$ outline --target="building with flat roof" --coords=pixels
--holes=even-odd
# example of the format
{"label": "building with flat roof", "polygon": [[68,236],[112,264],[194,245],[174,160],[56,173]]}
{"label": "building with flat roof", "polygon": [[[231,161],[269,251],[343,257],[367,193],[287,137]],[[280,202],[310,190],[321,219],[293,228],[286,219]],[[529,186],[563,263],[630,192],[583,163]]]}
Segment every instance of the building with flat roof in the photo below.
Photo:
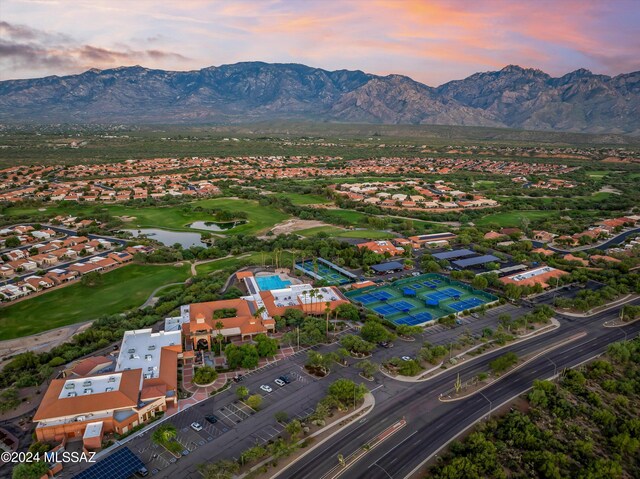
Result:
{"label": "building with flat roof", "polygon": [[402,271],[404,268],[403,264],[397,261],[388,262],[379,264],[371,266],[371,269],[378,274],[385,274],[400,271]]}
{"label": "building with flat roof", "polygon": [[177,405],[177,362],[182,349],[180,331],[153,333],[150,328],[125,332],[115,371],[57,379],[51,382],[33,419],[37,423],[36,436],[39,441],[59,442],[65,439],[82,438],[86,449],[100,448],[104,434],[111,433],[124,434],[134,427],[152,418],[159,412]]}
{"label": "building with flat roof", "polygon": [[499,263],[500,259],[493,255],[487,254],[489,255],[484,255],[468,258],[457,260],[452,262],[453,265],[460,269],[482,265],[493,262]]}
{"label": "building with flat roof", "polygon": [[559,278],[570,273],[548,266],[543,266],[500,278],[498,280],[505,284],[514,284],[518,286],[532,286],[539,284],[544,288],[548,288],[552,278]]}
{"label": "building with flat roof", "polygon": [[431,255],[438,260],[447,260],[451,259],[464,257],[469,256],[476,254],[475,252],[469,249],[456,249],[458,250],[453,250],[435,253]]}
{"label": "building with flat roof", "polygon": [[455,239],[457,235],[450,232],[446,232],[443,233],[426,234],[408,237],[412,242],[421,245],[423,245],[436,242],[447,241]]}

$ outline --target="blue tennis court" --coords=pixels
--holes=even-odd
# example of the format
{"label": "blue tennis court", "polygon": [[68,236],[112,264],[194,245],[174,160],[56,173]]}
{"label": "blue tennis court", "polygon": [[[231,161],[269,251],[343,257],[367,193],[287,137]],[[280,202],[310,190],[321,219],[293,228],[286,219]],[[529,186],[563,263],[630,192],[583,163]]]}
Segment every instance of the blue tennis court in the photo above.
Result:
{"label": "blue tennis court", "polygon": [[385,301],[393,297],[393,295],[386,291],[378,291],[380,292],[375,292],[369,294],[380,301]]}
{"label": "blue tennis court", "polygon": [[399,301],[397,302],[383,305],[373,308],[374,311],[384,316],[396,314],[399,312],[407,312],[416,307],[414,305],[405,301]]}
{"label": "blue tennis court", "polygon": [[474,297],[472,298],[452,303],[447,306],[453,309],[457,312],[459,312],[479,306],[485,303],[484,301],[479,298]]}
{"label": "blue tennis court", "polygon": [[445,289],[430,293],[425,296],[425,299],[430,299],[434,300],[439,301],[445,300],[449,298],[461,297],[463,293],[454,288],[445,288]]}
{"label": "blue tennis court", "polygon": [[[382,316],[387,320],[396,324],[409,325],[422,325],[451,314],[480,306],[497,300],[496,297],[485,292],[476,290],[465,284],[434,273],[429,273],[423,275],[393,282],[389,284],[372,286],[359,290],[348,291],[345,295],[353,301],[357,302],[372,312]],[[450,302],[453,306],[449,307]]]}

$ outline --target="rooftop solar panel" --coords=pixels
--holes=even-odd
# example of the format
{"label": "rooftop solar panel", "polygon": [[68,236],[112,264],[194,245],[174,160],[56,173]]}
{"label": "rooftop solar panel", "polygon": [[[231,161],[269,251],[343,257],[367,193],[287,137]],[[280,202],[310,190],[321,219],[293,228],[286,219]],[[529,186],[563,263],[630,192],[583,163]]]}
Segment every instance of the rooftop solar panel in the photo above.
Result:
{"label": "rooftop solar panel", "polygon": [[468,249],[461,249],[457,250],[454,250],[437,253],[431,255],[435,258],[439,260],[445,259],[458,258],[468,256],[475,254],[474,252]]}
{"label": "rooftop solar panel", "polygon": [[473,258],[471,258],[454,261],[453,264],[457,266],[462,268],[470,266],[492,262],[499,262],[500,259],[493,255],[483,255]]}
{"label": "rooftop solar panel", "polygon": [[144,463],[127,447],[118,450],[114,453],[99,461],[87,469],[76,475],[73,479],[127,479],[144,466]]}

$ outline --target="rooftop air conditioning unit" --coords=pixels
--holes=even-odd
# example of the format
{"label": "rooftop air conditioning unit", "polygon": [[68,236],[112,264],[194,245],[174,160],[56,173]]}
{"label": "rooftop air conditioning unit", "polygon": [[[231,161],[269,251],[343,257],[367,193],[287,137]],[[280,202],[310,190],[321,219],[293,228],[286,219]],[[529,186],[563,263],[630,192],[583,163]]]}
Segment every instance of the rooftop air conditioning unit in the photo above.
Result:
{"label": "rooftop air conditioning unit", "polygon": [[75,389],[75,383],[68,383],[65,385],[65,389]]}
{"label": "rooftop air conditioning unit", "polygon": [[114,383],[116,380],[116,378],[112,376],[113,377],[109,377],[108,382],[109,383]]}
{"label": "rooftop air conditioning unit", "polygon": [[107,387],[105,390],[105,392],[110,392],[114,390],[114,388],[112,387]]}
{"label": "rooftop air conditioning unit", "polygon": [[83,390],[83,394],[91,394],[93,393],[93,389],[91,388],[86,388]]}
{"label": "rooftop air conditioning unit", "polygon": [[149,345],[148,348],[149,351],[152,351],[156,349],[156,346],[154,345]]}
{"label": "rooftop air conditioning unit", "polygon": [[92,385],[92,381],[91,380],[87,380],[83,382],[83,387],[88,387]]}
{"label": "rooftop air conditioning unit", "polygon": [[72,391],[67,393],[67,397],[76,397],[77,395],[78,394],[74,391]]}

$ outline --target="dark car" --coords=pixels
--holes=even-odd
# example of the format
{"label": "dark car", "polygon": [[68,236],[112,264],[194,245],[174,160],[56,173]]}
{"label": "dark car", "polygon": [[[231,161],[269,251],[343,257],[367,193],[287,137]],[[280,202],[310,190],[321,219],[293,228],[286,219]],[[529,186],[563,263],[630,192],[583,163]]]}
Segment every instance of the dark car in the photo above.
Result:
{"label": "dark car", "polygon": [[209,423],[214,424],[217,422],[218,422],[218,420],[217,416],[213,415],[209,415],[205,416],[205,418]]}
{"label": "dark car", "polygon": [[149,473],[146,467],[141,467],[137,472],[138,475],[142,477],[146,477]]}
{"label": "dark car", "polygon": [[291,381],[287,376],[284,375],[279,377],[279,379],[283,381],[285,384],[289,384]]}
{"label": "dark car", "polygon": [[240,375],[237,375],[233,377],[233,381],[237,383],[238,382],[242,381],[243,379],[243,375],[239,374]]}
{"label": "dark car", "polygon": [[393,347],[393,344],[389,342],[383,341],[384,342],[379,342],[378,345],[384,348],[388,348],[386,349]]}

